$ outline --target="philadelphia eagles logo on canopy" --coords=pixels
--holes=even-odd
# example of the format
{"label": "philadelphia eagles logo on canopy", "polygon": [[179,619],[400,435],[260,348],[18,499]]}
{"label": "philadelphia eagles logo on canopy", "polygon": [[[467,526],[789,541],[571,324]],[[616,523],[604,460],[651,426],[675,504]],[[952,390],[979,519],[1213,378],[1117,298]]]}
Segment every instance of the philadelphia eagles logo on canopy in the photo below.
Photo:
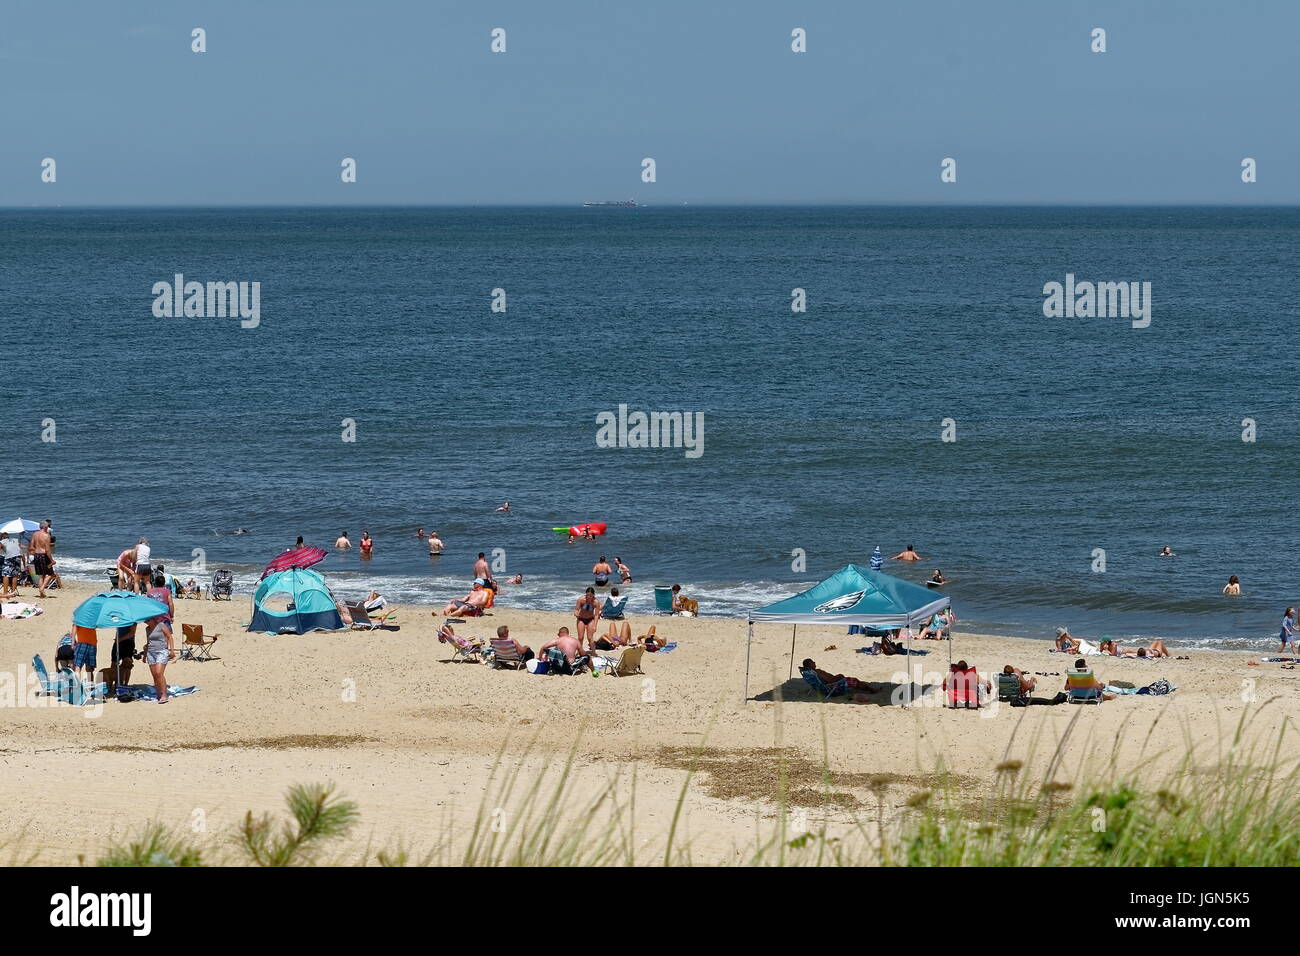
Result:
{"label": "philadelphia eagles logo on canopy", "polygon": [[861,601],[866,592],[864,588],[841,596],[816,606],[813,613],[825,613],[852,608]]}

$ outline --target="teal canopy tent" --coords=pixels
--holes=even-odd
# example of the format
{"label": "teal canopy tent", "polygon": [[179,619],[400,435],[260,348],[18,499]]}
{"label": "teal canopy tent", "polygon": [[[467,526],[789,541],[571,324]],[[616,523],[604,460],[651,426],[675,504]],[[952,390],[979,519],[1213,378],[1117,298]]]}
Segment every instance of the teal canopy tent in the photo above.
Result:
{"label": "teal canopy tent", "polygon": [[260,582],[253,596],[253,616],[248,631],[275,634],[289,633],[303,634],[316,630],[338,630],[344,627],[333,596],[321,575],[311,570],[294,568],[269,575]]}
{"label": "teal canopy tent", "polygon": [[795,638],[798,624],[867,626],[881,628],[910,628],[951,605],[949,598],[932,590],[877,571],[869,571],[851,563],[814,586],[798,594],[750,612],[746,661],[745,700],[749,701],[748,682],[754,623],[789,623],[793,625],[791,651],[791,677],[793,672]]}

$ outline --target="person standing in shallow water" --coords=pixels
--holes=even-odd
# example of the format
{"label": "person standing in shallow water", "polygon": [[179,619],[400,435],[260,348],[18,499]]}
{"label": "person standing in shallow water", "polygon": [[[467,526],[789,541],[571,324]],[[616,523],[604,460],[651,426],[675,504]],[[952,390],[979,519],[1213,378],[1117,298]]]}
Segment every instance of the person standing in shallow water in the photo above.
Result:
{"label": "person standing in shallow water", "polygon": [[369,535],[368,531],[363,531],[362,537],[359,543],[359,552],[361,559],[371,558],[374,544],[373,541]]}
{"label": "person standing in shallow water", "polygon": [[1230,575],[1228,582],[1223,589],[1223,594],[1227,596],[1241,596],[1241,589],[1237,575]]}
{"label": "person standing in shallow water", "polygon": [[915,550],[913,545],[909,544],[906,549],[898,554],[894,555],[891,559],[912,562],[920,561],[922,558]]}

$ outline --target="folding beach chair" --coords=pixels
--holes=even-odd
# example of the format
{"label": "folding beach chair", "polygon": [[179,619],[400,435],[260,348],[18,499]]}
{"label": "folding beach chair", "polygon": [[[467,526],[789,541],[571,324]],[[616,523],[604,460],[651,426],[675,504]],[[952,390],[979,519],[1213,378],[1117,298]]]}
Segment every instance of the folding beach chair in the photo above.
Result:
{"label": "folding beach chair", "polygon": [[480,642],[470,640],[456,635],[447,624],[438,633],[438,641],[450,645],[453,651],[451,662],[480,662],[483,646]]}
{"label": "folding beach chair", "polygon": [[1016,674],[1010,674],[998,673],[997,678],[998,700],[1002,702],[1016,701],[1028,697],[1022,688],[1020,676]]}
{"label": "folding beach chair", "polygon": [[1093,671],[1089,668],[1084,670],[1072,670],[1066,673],[1069,704],[1100,704],[1102,699],[1102,687],[1095,686],[1095,679]]}
{"label": "folding beach chair", "polygon": [[670,586],[655,586],[654,590],[656,610],[656,614],[672,614],[672,591]]}
{"label": "folding beach chair", "polygon": [[85,683],[69,670],[61,670],[58,678],[52,680],[39,654],[32,658],[33,669],[41,686],[37,696],[52,696],[64,701],[78,706],[104,700],[108,692],[106,683]]}
{"label": "folding beach chair", "polygon": [[374,630],[378,629],[396,631],[400,629],[399,625],[385,623],[386,618],[378,620],[371,619],[365,605],[361,602],[345,602],[345,606],[348,610],[352,620],[351,628],[355,630]]}
{"label": "folding beach chair", "polygon": [[523,667],[526,663],[518,651],[512,639],[491,639],[492,657],[491,663],[494,668],[504,667],[517,670]]}
{"label": "folding beach chair", "polygon": [[978,696],[979,676],[976,668],[970,667],[963,671],[956,669],[955,664],[944,682],[948,707],[953,708],[979,709],[980,705]]}
{"label": "folding beach chair", "polygon": [[629,676],[642,673],[641,661],[645,651],[645,646],[627,646],[617,658],[608,658],[613,662],[613,666],[606,671],[612,676]]}
{"label": "folding beach chair", "polygon": [[233,589],[233,573],[227,569],[218,569],[214,574],[209,589],[209,595],[212,600],[231,600]]}
{"label": "folding beach chair", "polygon": [[833,697],[842,695],[848,692],[847,678],[841,678],[829,686],[814,670],[808,670],[800,669],[801,676],[816,693],[823,695],[823,703]]}
{"label": "folding beach chair", "polygon": [[184,638],[181,648],[180,659],[185,660],[203,661],[220,660],[211,656],[212,647],[216,642],[220,635],[205,636],[203,625],[181,624]]}

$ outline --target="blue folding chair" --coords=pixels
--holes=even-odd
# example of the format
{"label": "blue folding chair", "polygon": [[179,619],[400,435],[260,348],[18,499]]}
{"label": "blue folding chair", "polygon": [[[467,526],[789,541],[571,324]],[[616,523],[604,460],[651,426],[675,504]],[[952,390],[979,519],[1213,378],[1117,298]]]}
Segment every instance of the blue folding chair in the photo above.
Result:
{"label": "blue folding chair", "polygon": [[835,696],[846,694],[848,690],[847,678],[842,677],[829,686],[814,670],[801,670],[800,671],[802,677],[816,693],[823,694],[823,703]]}

